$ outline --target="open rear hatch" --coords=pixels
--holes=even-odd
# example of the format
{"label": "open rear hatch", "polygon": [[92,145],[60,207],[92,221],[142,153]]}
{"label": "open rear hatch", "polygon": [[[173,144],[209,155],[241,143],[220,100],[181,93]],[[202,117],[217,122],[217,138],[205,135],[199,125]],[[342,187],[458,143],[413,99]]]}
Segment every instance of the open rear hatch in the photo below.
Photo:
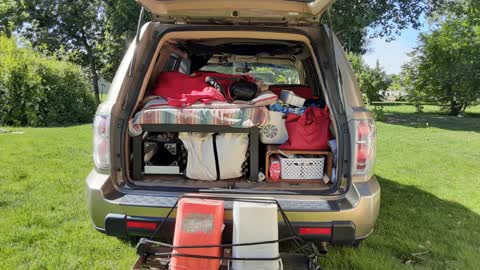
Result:
{"label": "open rear hatch", "polygon": [[234,0],[230,1],[206,0],[137,0],[140,4],[152,14],[152,20],[164,23],[193,23],[236,24],[240,23],[251,24],[259,24],[300,23],[305,24],[318,23],[320,16],[336,1],[332,0]]}

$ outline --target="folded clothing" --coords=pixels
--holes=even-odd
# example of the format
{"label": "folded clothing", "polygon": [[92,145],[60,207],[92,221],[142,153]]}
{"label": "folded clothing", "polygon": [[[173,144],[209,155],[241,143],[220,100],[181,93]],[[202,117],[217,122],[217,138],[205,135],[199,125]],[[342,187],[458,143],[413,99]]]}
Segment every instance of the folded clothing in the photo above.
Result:
{"label": "folded clothing", "polygon": [[305,111],[306,107],[299,107],[301,108],[295,107],[291,107],[287,104],[280,100],[270,105],[269,108],[271,111],[280,112],[284,113],[285,114],[291,113],[299,115],[302,115]]}

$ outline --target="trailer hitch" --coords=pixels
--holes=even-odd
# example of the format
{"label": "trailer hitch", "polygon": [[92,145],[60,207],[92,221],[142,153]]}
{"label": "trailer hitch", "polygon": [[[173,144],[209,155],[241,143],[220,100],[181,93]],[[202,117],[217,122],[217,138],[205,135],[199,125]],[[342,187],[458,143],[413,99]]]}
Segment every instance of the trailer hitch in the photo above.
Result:
{"label": "trailer hitch", "polygon": [[[146,269],[140,267],[147,264],[149,258],[155,260],[160,267],[156,269],[168,269],[169,262],[172,256],[211,259],[217,259],[227,262],[227,266],[223,266],[219,269],[227,270],[229,262],[237,260],[244,261],[276,261],[284,259],[286,264],[282,263],[285,266],[289,264],[293,267],[283,269],[295,269],[322,270],[318,260],[321,256],[319,249],[314,243],[306,241],[300,237],[290,222],[286,214],[277,200],[269,198],[253,198],[249,197],[239,198],[226,197],[219,195],[184,195],[180,198],[218,199],[226,201],[238,201],[256,203],[271,203],[276,204],[281,215],[290,232],[290,236],[276,240],[231,244],[208,245],[175,246],[172,244],[153,240],[157,234],[161,232],[162,226],[172,213],[178,204],[178,200],[168,213],[162,222],[150,238],[141,238],[136,247],[139,258],[132,269]],[[222,256],[207,256],[185,253],[174,253],[172,249],[190,249],[219,247],[230,250],[235,247],[242,246],[252,246],[284,242],[289,241],[295,246],[295,250],[290,253],[282,253],[279,257],[265,258],[259,258],[233,257],[229,253]],[[295,265],[289,263],[289,261],[295,263]]]}

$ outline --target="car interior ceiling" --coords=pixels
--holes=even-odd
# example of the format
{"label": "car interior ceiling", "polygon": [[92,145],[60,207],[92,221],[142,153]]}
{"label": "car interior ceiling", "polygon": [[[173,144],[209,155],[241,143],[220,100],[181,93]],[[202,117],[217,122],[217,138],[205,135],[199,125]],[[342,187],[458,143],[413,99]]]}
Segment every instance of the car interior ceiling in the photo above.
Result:
{"label": "car interior ceiling", "polygon": [[[248,60],[244,62],[265,63],[287,63],[304,70],[299,70],[299,80],[303,86],[311,87],[313,94],[323,100],[318,84],[312,82],[312,69],[304,67],[311,56],[309,51],[303,43],[292,41],[267,41],[263,40],[227,39],[205,39],[203,40],[176,40],[169,44],[173,45],[176,57],[172,57],[162,70],[167,71],[180,71],[189,75],[200,70],[209,64],[221,64],[226,65],[239,58]],[[145,174],[140,181],[133,176],[131,182],[134,186],[158,188],[164,187],[175,188],[183,188],[187,187],[198,188],[223,188],[273,190],[326,190],[330,187],[322,181],[274,182],[265,183],[251,182],[246,175],[228,179],[217,179],[217,181],[200,181],[196,179],[190,179],[183,174],[170,175],[166,174]],[[261,170],[266,170],[265,152],[267,151],[267,145],[260,143],[258,165]],[[149,85],[146,92],[145,100],[152,95],[155,85],[152,80],[156,81],[158,74],[152,74]],[[157,132],[146,132],[141,135],[144,139],[151,135],[160,136]],[[188,58],[188,69],[180,67]],[[175,147],[179,147],[175,141]],[[144,105],[145,101],[140,103]]]}

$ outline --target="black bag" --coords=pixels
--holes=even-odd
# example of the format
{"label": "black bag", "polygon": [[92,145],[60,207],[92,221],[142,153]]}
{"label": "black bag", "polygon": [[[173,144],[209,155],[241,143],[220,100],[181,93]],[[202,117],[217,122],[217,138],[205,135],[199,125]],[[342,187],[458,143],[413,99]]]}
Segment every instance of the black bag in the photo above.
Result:
{"label": "black bag", "polygon": [[[207,83],[219,90],[229,103],[235,100],[249,101],[253,100],[256,96],[259,90],[257,84],[244,79],[238,77],[230,78],[217,78],[209,76],[205,78]],[[226,90],[221,84],[217,82],[219,80],[233,80],[233,82],[228,86]]]}
{"label": "black bag", "polygon": [[160,133],[147,137],[144,141],[144,161],[146,165],[161,166],[179,166],[183,170],[186,165],[187,153],[184,148],[182,141],[178,137],[174,137],[170,134],[166,133]]}

